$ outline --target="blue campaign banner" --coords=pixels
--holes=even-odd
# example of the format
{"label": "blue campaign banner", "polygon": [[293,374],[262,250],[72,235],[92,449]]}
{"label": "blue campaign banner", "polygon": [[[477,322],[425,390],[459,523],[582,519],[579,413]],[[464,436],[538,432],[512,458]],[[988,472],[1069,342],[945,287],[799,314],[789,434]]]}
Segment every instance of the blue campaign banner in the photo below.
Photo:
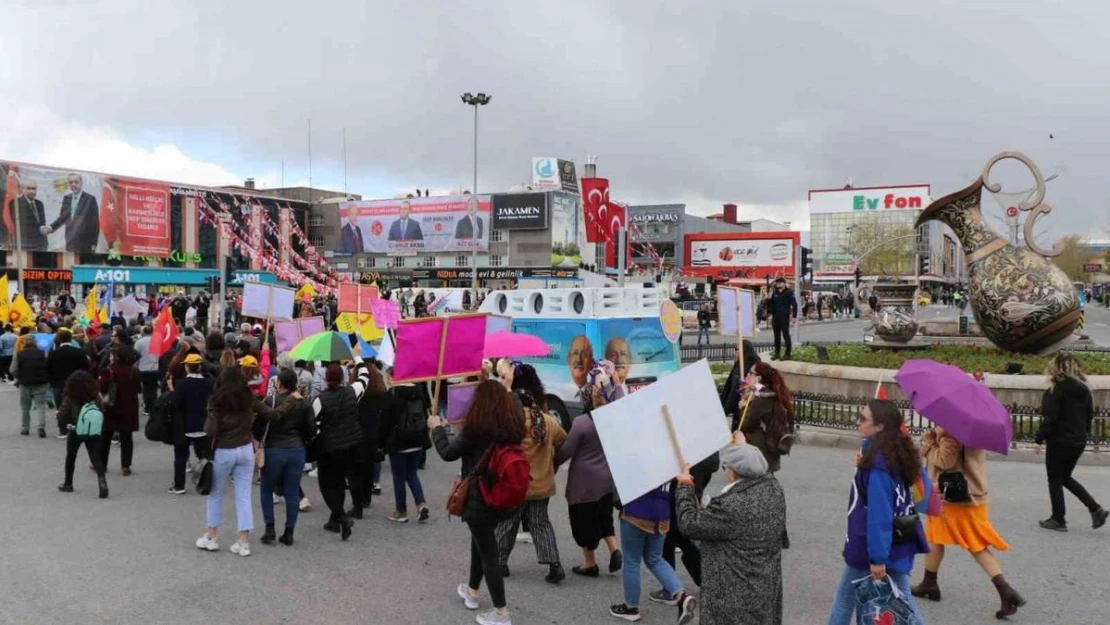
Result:
{"label": "blue campaign banner", "polygon": [[73,283],[86,284],[107,284],[113,282],[118,284],[165,285],[206,285],[208,278],[218,276],[218,271],[214,269],[201,269],[146,267],[75,266],[73,266]]}

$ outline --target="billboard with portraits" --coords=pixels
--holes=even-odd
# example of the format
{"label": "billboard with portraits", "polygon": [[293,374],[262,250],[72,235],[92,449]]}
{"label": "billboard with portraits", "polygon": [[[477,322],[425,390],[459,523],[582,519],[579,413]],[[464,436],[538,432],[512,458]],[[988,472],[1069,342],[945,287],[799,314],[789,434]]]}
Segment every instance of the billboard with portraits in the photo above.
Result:
{"label": "billboard with portraits", "polygon": [[489,195],[460,195],[452,196],[345,202],[339,204],[341,223],[340,243],[336,252],[340,254],[374,253],[379,254],[415,254],[429,252],[463,252],[488,250],[491,202]]}

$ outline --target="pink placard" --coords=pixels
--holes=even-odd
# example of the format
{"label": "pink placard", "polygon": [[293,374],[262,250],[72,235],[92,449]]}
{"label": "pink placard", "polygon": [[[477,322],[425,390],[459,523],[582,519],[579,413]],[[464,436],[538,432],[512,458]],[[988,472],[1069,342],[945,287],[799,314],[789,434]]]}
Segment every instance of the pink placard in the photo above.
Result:
{"label": "pink placard", "polygon": [[[396,351],[393,380],[398,383],[477,374],[481,371],[482,351],[484,346],[486,315],[460,315],[445,317],[436,317],[405,321],[398,324],[396,335]],[[442,367],[439,362],[440,345],[445,325],[447,334]]]}
{"label": "pink placard", "polygon": [[468,383],[466,384],[455,384],[448,387],[447,392],[447,400],[446,421],[454,423],[463,421],[470,406],[477,388],[477,384]]}
{"label": "pink placard", "polygon": [[372,311],[372,301],[379,299],[378,286],[346,283],[339,285],[338,308],[339,312],[360,312],[365,313]]}
{"label": "pink placard", "polygon": [[371,301],[372,312],[374,317],[375,323],[381,328],[396,329],[398,322],[401,318],[399,307],[396,301],[383,299],[378,298]]}
{"label": "pink placard", "polygon": [[304,338],[324,331],[325,327],[323,317],[313,316],[286,322],[274,322],[274,333],[279,353],[290,350]]}

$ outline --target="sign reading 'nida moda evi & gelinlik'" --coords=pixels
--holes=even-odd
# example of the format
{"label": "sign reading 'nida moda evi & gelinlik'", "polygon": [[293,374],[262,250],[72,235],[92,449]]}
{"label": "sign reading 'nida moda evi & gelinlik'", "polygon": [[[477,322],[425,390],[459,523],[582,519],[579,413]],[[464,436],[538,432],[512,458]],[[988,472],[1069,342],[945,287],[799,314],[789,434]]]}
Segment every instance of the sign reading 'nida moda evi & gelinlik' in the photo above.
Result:
{"label": "sign reading 'nida moda evi & gelinlik'", "polygon": [[521,193],[519,194],[496,194],[492,196],[492,228],[496,230],[542,230],[548,228],[550,224],[550,213],[547,203],[547,193]]}

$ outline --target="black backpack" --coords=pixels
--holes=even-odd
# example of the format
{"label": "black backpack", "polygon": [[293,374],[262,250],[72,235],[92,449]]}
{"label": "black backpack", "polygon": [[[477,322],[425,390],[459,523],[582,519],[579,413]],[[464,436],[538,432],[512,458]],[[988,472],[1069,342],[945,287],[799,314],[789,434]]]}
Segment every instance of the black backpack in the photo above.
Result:
{"label": "black backpack", "polygon": [[150,415],[144,429],[144,434],[147,439],[153,442],[161,442],[165,444],[173,444],[172,419],[172,407],[175,394],[171,391],[162,394],[156,400],[151,408]]}
{"label": "black backpack", "polygon": [[428,412],[420,392],[416,387],[397,387],[393,390],[400,405],[398,411],[399,415],[394,434],[394,438],[399,449],[419,446],[423,447],[428,440],[427,431]]}

